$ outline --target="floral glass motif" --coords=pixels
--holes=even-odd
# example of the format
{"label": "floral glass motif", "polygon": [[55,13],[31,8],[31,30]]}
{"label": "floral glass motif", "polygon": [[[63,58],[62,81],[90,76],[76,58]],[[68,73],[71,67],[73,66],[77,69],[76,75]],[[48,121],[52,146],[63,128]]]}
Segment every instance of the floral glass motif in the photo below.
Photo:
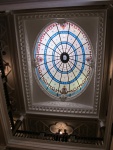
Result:
{"label": "floral glass motif", "polygon": [[36,77],[37,75],[38,82],[47,94],[55,98],[55,99],[68,100],[76,97],[80,95],[86,88],[90,82],[92,75],[93,67],[93,55],[91,43],[88,37],[82,28],[76,24],[70,21],[66,21],[68,22],[62,23],[54,22],[45,27],[41,34],[37,37],[34,49],[35,69]]}

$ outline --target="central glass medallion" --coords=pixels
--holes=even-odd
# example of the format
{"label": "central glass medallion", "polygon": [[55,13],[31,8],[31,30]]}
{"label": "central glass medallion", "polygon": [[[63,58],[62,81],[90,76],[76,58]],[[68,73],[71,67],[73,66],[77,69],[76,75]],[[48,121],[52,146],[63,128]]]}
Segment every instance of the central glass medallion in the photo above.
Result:
{"label": "central glass medallion", "polygon": [[68,53],[64,52],[60,55],[60,58],[62,62],[63,63],[67,63],[69,61],[69,57]]}
{"label": "central glass medallion", "polygon": [[67,101],[73,99],[83,93],[89,84],[91,80],[93,72],[94,64],[94,59],[92,46],[90,41],[87,35],[82,28],[73,22],[69,21],[62,23],[55,22],[51,23],[44,28],[39,36],[37,37],[34,49],[35,71],[35,75],[37,82],[46,94],[53,98],[53,99]]}

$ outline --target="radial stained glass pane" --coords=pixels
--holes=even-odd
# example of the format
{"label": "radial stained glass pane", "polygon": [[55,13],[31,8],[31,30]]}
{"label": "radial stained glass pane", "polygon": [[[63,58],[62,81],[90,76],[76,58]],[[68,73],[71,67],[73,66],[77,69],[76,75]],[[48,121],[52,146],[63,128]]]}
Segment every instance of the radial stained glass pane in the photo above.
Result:
{"label": "radial stained glass pane", "polygon": [[66,22],[61,24],[56,22],[50,24],[44,28],[39,36],[37,37],[34,50],[35,67],[35,71],[37,79],[37,81],[44,91],[49,95],[55,98],[56,99],[63,99],[68,100],[78,96],[85,90],[90,82],[92,75],[93,68],[92,67],[93,57],[93,53],[91,43],[88,37],[81,27],[74,23],[69,21]]}

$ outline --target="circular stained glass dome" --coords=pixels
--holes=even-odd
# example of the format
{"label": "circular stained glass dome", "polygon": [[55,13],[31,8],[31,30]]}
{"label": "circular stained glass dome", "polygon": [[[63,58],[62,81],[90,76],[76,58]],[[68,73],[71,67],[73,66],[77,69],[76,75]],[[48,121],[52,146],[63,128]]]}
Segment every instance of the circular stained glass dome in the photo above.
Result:
{"label": "circular stained glass dome", "polygon": [[46,94],[47,94],[55,99],[68,100],[70,100],[80,95],[87,87],[90,82],[92,75],[93,69],[92,65],[93,61],[93,55],[91,43],[88,37],[82,28],[76,24],[70,21],[68,21],[64,23],[53,22],[44,28],[39,36],[37,37],[34,49],[35,69],[35,73],[39,84],[42,88]]}

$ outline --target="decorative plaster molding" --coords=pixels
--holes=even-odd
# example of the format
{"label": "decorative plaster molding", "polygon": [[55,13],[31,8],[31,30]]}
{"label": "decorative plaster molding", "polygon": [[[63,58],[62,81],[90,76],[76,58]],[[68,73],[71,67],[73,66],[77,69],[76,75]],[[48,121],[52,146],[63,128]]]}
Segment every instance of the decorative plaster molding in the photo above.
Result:
{"label": "decorative plaster molding", "polygon": [[[99,107],[101,97],[102,77],[103,68],[104,46],[104,39],[105,33],[104,35],[105,29],[105,21],[106,15],[105,11],[60,11],[56,12],[36,12],[27,14],[16,14],[15,16],[15,20],[17,24],[17,29],[19,48],[19,55],[22,66],[20,64],[21,69],[23,70],[22,77],[23,78],[22,81],[24,83],[25,89],[24,87],[25,93],[24,98],[25,96],[25,101],[27,102],[26,107],[27,111],[41,112],[41,113],[45,112],[46,113],[63,113],[64,115],[69,114],[91,115],[96,116],[98,117]],[[40,105],[36,105],[32,103],[32,98],[30,86],[31,86],[30,83],[29,69],[27,63],[27,55],[26,57],[27,52],[25,40],[25,30],[24,21],[28,20],[45,19],[54,19],[54,20],[58,18],[79,18],[82,17],[96,17],[98,20],[98,38],[96,54],[96,59],[97,63],[95,68],[96,72],[95,79],[95,91],[94,104],[93,108],[84,107],[82,108],[81,106],[73,108],[56,106]],[[64,106],[66,106],[65,103]]]}

